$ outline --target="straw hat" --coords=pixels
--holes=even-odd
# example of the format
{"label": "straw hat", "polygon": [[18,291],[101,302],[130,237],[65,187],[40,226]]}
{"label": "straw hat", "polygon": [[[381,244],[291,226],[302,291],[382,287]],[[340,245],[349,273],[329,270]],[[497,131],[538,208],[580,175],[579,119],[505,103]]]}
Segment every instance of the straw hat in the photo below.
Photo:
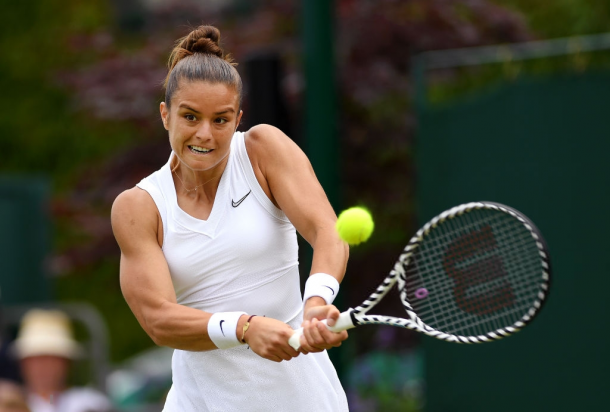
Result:
{"label": "straw hat", "polygon": [[82,348],[73,337],[69,318],[63,312],[56,310],[52,310],[32,309],[26,313],[22,319],[20,329],[17,338],[14,343],[14,348],[18,357],[23,358],[34,356],[51,355],[71,359],[75,359],[80,358],[83,354]]}

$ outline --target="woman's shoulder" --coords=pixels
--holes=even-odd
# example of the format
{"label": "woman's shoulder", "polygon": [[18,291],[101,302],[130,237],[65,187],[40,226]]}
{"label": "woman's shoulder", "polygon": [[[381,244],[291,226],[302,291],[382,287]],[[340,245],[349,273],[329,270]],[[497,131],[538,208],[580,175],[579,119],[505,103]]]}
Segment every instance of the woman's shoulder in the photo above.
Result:
{"label": "woman's shoulder", "polygon": [[258,137],[262,137],[263,138],[271,135],[275,135],[284,134],[281,130],[274,126],[267,124],[260,124],[253,126],[246,132],[246,136],[251,135]]}
{"label": "woman's shoulder", "polygon": [[111,219],[113,227],[122,226],[147,226],[151,225],[156,227],[157,223],[157,208],[152,198],[148,192],[138,187],[134,187],[124,191],[118,195],[113,203],[111,211]]}
{"label": "woman's shoulder", "polygon": [[259,124],[249,129],[244,135],[245,143],[250,158],[259,159],[263,158],[274,159],[278,154],[299,148],[286,134],[279,129],[271,125],[265,124]]}
{"label": "woman's shoulder", "polygon": [[121,210],[126,209],[130,209],[134,208],[139,209],[146,209],[150,207],[154,207],[154,202],[152,198],[147,191],[136,186],[126,190],[119,194],[115,199],[113,203],[113,209],[118,208]]}
{"label": "woman's shoulder", "polygon": [[288,138],[282,131],[274,126],[267,124],[261,124],[254,126],[245,132],[245,137],[246,144],[250,143],[268,145],[276,143]]}

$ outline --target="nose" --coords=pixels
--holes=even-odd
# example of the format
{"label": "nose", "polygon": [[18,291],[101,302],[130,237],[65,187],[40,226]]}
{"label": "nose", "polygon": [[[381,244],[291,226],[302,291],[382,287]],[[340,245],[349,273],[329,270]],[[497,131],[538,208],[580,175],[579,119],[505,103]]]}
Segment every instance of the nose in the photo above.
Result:
{"label": "nose", "polygon": [[205,141],[210,140],[212,137],[212,126],[211,122],[207,121],[202,121],[197,129],[195,136],[198,139]]}

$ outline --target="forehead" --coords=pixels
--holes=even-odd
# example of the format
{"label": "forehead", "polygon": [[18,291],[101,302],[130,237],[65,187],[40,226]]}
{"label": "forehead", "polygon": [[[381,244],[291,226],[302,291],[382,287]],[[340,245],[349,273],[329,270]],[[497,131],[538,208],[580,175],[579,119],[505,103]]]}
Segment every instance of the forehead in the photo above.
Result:
{"label": "forehead", "polygon": [[34,356],[29,356],[21,359],[21,362],[25,364],[58,364],[69,363],[70,360],[61,356],[55,355],[32,355]]}
{"label": "forehead", "polygon": [[190,81],[184,80],[180,80],[178,88],[172,97],[172,106],[177,107],[182,104],[186,104],[190,107],[198,109],[213,109],[220,106],[227,106],[236,107],[238,104],[238,94],[235,87],[221,83],[214,83],[202,81]]}

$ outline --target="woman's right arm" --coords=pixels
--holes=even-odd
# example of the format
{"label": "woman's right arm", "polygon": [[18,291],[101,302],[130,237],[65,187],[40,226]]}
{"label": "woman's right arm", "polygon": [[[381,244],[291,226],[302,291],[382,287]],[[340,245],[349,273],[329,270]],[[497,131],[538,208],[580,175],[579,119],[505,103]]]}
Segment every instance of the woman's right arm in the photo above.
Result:
{"label": "woman's right arm", "polygon": [[[207,328],[211,313],[177,304],[176,298],[168,266],[158,240],[159,231],[162,227],[160,218],[153,200],[147,192],[136,187],[119,194],[112,207],[111,217],[113,232],[121,250],[120,275],[121,290],[130,308],[145,331],[157,345],[192,351],[205,351],[217,348],[208,335]],[[298,355],[287,343],[288,339],[292,334],[292,329],[282,322],[270,318],[254,317],[246,335],[246,340],[254,352],[265,358],[276,361],[287,360]],[[240,319],[236,330],[237,336],[241,337],[241,329],[247,318],[244,314]]]}
{"label": "woman's right arm", "polygon": [[137,187],[124,192],[118,196],[113,205],[111,215],[113,232],[121,250],[120,271],[120,283],[123,294],[130,308],[145,331],[157,345],[187,350],[203,351],[217,348],[207,335],[207,323],[211,314],[177,304],[168,266],[158,241],[160,219],[154,202],[148,193]]}

